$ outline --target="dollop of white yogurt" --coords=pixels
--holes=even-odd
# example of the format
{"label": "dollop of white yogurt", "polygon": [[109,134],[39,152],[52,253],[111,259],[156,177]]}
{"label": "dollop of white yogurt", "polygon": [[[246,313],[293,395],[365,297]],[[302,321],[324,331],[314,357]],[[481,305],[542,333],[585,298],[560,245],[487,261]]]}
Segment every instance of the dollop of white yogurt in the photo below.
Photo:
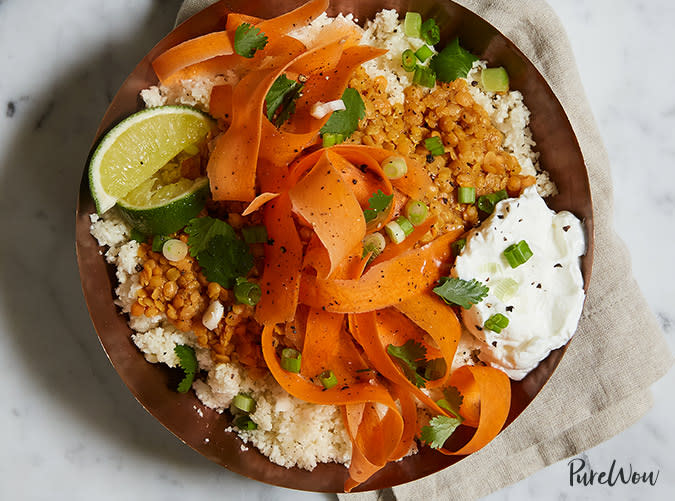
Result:
{"label": "dollop of white yogurt", "polygon": [[[457,258],[452,271],[453,276],[466,280],[476,279],[490,289],[487,298],[461,313],[466,329],[481,343],[480,360],[506,372],[511,379],[520,380],[553,350],[563,346],[574,334],[580,317],[585,297],[579,259],[585,252],[585,238],[582,223],[570,212],[564,211],[557,213],[549,209],[534,187],[530,187],[518,198],[507,199],[498,203],[493,214],[467,236],[465,247]],[[529,260],[516,268],[511,267],[503,254],[504,249],[524,239],[534,254]],[[509,325],[498,333],[485,328],[484,323],[497,312],[509,318]]]}

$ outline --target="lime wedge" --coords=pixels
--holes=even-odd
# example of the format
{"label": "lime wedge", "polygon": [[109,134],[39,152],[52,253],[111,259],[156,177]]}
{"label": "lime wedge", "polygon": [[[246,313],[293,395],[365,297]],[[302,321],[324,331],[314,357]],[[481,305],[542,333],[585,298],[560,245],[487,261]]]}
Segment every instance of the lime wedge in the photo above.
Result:
{"label": "lime wedge", "polygon": [[201,177],[194,180],[182,178],[175,182],[167,184],[162,184],[161,175],[154,175],[129,193],[124,199],[120,199],[117,204],[121,215],[133,228],[145,235],[168,235],[181,229],[203,209],[209,195],[208,177]]}
{"label": "lime wedge", "polygon": [[113,207],[117,202],[150,178],[180,152],[202,141],[214,124],[211,118],[197,110],[182,106],[163,106],[140,111],[123,120],[106,134],[91,157],[89,164],[89,178],[90,188],[99,215]]}

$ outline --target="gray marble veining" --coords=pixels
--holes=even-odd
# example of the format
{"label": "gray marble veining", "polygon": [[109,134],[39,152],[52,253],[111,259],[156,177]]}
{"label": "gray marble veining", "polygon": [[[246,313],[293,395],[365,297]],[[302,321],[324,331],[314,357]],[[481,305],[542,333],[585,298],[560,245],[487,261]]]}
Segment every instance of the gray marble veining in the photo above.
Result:
{"label": "gray marble veining", "polygon": [[[332,499],[328,495],[300,493],[253,482],[214,465],[178,441],[134,401],[101,350],[82,299],[73,249],[73,214],[78,183],[94,131],[112,95],[139,59],[171,28],[180,0],[71,0],[57,4],[38,0],[0,0],[0,215],[4,236],[0,251],[0,372],[5,390],[0,412],[0,426],[5,430],[0,465],[0,499],[209,499]],[[551,0],[572,40],[584,84],[612,160],[616,227],[632,254],[635,277],[671,342],[675,347],[675,281],[668,263],[675,251],[673,216],[675,205],[675,95],[670,88],[675,78],[671,57],[675,36],[672,26],[675,4],[668,0]],[[579,456],[590,470],[608,469],[613,461],[643,471],[660,469],[657,486],[569,487],[569,467],[565,460],[487,498],[493,501],[517,499],[670,499],[675,492],[672,419],[675,409],[672,398],[673,372],[654,386],[655,406],[643,420],[617,437]]]}

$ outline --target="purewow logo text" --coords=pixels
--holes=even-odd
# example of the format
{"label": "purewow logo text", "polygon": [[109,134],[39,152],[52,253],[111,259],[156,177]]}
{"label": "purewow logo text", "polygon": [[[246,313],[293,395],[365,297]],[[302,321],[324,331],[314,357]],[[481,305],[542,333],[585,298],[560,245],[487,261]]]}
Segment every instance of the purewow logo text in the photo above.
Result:
{"label": "purewow logo text", "polygon": [[659,470],[646,472],[635,471],[630,463],[627,468],[623,466],[616,466],[616,460],[612,461],[609,471],[595,471],[589,467],[586,469],[586,461],[581,458],[574,458],[568,462],[569,470],[569,480],[570,486],[580,485],[587,486],[598,484],[613,486],[617,484],[631,485],[644,484],[655,485],[658,479],[659,474]]}

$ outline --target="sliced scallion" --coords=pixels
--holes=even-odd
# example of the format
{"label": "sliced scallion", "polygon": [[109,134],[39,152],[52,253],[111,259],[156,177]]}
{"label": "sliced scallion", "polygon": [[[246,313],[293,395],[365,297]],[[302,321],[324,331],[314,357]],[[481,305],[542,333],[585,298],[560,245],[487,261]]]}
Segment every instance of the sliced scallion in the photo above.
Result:
{"label": "sliced scallion", "polygon": [[243,227],[241,231],[245,242],[248,244],[264,243],[268,241],[268,237],[265,225],[256,225],[254,226]]}
{"label": "sliced scallion", "polygon": [[236,299],[239,303],[253,306],[258,303],[262,295],[260,286],[257,283],[249,282],[246,278],[241,277],[236,279],[235,285],[233,291]]}
{"label": "sliced scallion", "polygon": [[396,221],[391,221],[385,225],[385,230],[391,241],[396,244],[399,244],[405,240],[406,236],[404,231]]}
{"label": "sliced scallion", "polygon": [[415,226],[419,225],[426,220],[429,211],[427,206],[422,202],[418,200],[409,200],[405,207],[405,214],[409,221]]}
{"label": "sliced scallion", "polygon": [[236,427],[242,430],[257,430],[257,425],[247,414],[243,414],[234,418],[233,423]]}
{"label": "sliced scallion", "polygon": [[232,403],[233,406],[243,412],[247,413],[251,413],[255,412],[256,404],[255,400],[250,396],[244,393],[240,393],[233,398]]}
{"label": "sliced scallion", "polygon": [[428,45],[433,46],[440,41],[440,29],[433,18],[429,18],[421,24],[421,37]]}
{"label": "sliced scallion", "polygon": [[445,149],[443,144],[441,140],[438,136],[434,136],[424,140],[424,144],[426,149],[434,156],[438,156],[445,153]]}
{"label": "sliced scallion", "polygon": [[404,32],[406,36],[416,38],[421,38],[422,17],[419,13],[415,12],[409,12],[405,14],[404,27]]}
{"label": "sliced scallion", "polygon": [[337,385],[338,381],[335,375],[332,370],[326,370],[319,375],[319,379],[324,388],[329,389]]}
{"label": "sliced scallion", "polygon": [[301,368],[301,353],[296,350],[292,348],[283,348],[281,356],[281,365],[283,369],[289,372],[295,373],[299,373]]}
{"label": "sliced scallion", "polygon": [[486,262],[488,263],[484,263],[477,269],[481,273],[487,273],[488,275],[492,275],[496,274],[499,268],[498,264],[494,262]]}
{"label": "sliced scallion", "polygon": [[399,156],[394,156],[386,158],[382,164],[382,168],[387,178],[392,179],[399,179],[407,174],[407,164],[404,158]]}
{"label": "sliced scallion", "polygon": [[497,281],[492,284],[492,289],[493,293],[500,301],[505,302],[514,296],[517,292],[519,288],[519,284],[513,279],[509,277]]}
{"label": "sliced scallion", "polygon": [[428,59],[433,55],[433,51],[430,47],[426,45],[422,45],[414,54],[419,61],[424,62]]}
{"label": "sliced scallion", "polygon": [[407,218],[403,216],[399,216],[395,221],[400,227],[403,231],[405,235],[405,237],[409,236],[414,230],[414,228],[412,224]]}
{"label": "sliced scallion", "polygon": [[363,254],[364,256],[370,253],[372,253],[371,257],[377,257],[383,251],[386,246],[386,241],[384,236],[380,232],[376,232],[366,236],[363,241]]}
{"label": "sliced scallion", "polygon": [[417,66],[414,73],[413,78],[413,83],[424,87],[433,88],[436,82],[436,76],[434,71],[430,68],[422,66]]}
{"label": "sliced scallion", "polygon": [[344,140],[343,134],[339,133],[324,133],[323,136],[323,147],[326,148],[342,143]]}
{"label": "sliced scallion", "polygon": [[521,240],[521,241],[506,248],[503,253],[510,266],[515,268],[527,262],[533,255],[533,253],[525,240]]}
{"label": "sliced scallion", "polygon": [[164,243],[171,239],[169,236],[163,235],[156,235],[153,237],[152,246],[152,251],[155,252],[162,252],[162,250]]}
{"label": "sliced scallion", "polygon": [[505,316],[499,313],[493,315],[486,320],[484,324],[484,328],[490,330],[494,332],[499,333],[505,328],[509,325],[509,319]]}
{"label": "sliced scallion", "polygon": [[177,239],[168,239],[162,246],[162,253],[165,258],[170,261],[175,262],[181,261],[183,259],[187,256],[189,250],[187,244],[181,240]]}
{"label": "sliced scallion", "polygon": [[466,244],[466,239],[462,238],[463,239],[459,239],[452,243],[451,248],[452,251],[455,257],[458,256],[465,246]]}
{"label": "sliced scallion", "polygon": [[458,199],[459,203],[470,204],[475,202],[475,187],[458,187]]}
{"label": "sliced scallion", "polygon": [[498,202],[509,197],[505,190],[501,190],[491,194],[485,195],[478,198],[477,203],[477,207],[483,212],[490,214],[494,211],[494,209]]}
{"label": "sliced scallion", "polygon": [[509,88],[509,77],[505,68],[501,67],[495,68],[487,68],[482,70],[481,75],[481,83],[484,89],[489,92],[508,92]]}
{"label": "sliced scallion", "polygon": [[407,49],[402,53],[401,60],[401,64],[404,70],[411,72],[414,71],[417,65],[417,60],[416,55],[411,49]]}

